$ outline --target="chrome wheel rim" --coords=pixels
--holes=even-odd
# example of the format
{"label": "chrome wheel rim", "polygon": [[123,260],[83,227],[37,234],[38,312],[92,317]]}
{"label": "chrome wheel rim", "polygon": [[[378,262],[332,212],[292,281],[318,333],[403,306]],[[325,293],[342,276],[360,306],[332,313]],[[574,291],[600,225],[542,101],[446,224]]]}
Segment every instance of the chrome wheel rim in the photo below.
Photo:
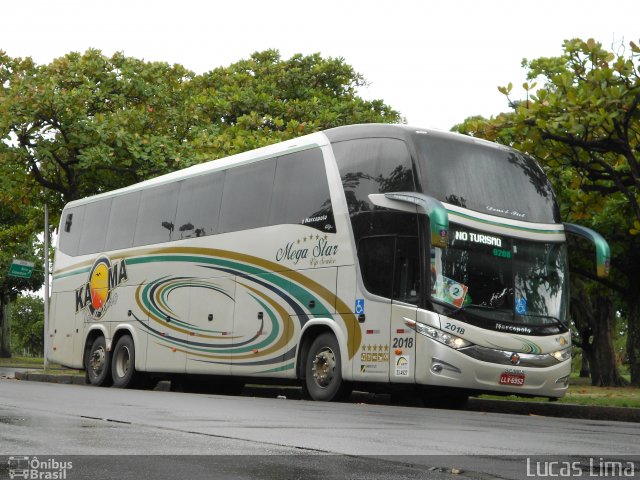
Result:
{"label": "chrome wheel rim", "polygon": [[332,382],[335,375],[336,361],[334,352],[329,347],[325,347],[317,353],[312,362],[312,373],[316,384],[321,387],[324,388],[328,387]]}
{"label": "chrome wheel rim", "polygon": [[104,347],[101,346],[92,351],[89,361],[89,367],[92,373],[97,377],[101,374],[104,368],[105,364],[106,353]]}

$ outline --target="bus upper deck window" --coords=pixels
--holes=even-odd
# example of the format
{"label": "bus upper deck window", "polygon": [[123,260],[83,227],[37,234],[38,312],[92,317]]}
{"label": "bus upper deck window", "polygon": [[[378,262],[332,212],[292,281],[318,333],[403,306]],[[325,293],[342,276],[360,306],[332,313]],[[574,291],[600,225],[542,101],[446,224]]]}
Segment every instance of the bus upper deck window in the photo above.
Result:
{"label": "bus upper deck window", "polygon": [[65,232],[70,232],[72,224],[73,214],[71,213],[70,212],[67,216],[65,223]]}

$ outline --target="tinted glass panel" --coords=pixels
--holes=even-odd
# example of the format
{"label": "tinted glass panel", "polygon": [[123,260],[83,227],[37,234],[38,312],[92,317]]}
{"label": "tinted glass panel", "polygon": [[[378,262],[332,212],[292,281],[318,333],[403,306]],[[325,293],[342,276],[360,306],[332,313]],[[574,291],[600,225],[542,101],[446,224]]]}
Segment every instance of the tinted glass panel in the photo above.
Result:
{"label": "tinted glass panel", "polygon": [[295,153],[278,158],[269,218],[269,225],[282,224],[303,224],[327,232],[335,232],[335,224],[333,218],[329,191],[322,153],[318,148]]}
{"label": "tinted glass panel", "polygon": [[175,228],[175,220],[179,188],[179,183],[168,184],[143,190],[139,208],[134,240],[135,246],[166,242],[171,240],[171,236]]}
{"label": "tinted glass panel", "polygon": [[420,265],[418,237],[398,237],[396,242],[395,261],[395,268],[393,288],[393,299],[418,305],[420,290]]}
{"label": "tinted glass panel", "polygon": [[124,195],[113,197],[111,210],[109,218],[109,224],[106,241],[105,251],[129,248],[133,245],[133,241],[140,198],[140,192],[135,192]]}
{"label": "tinted glass panel", "polygon": [[261,227],[267,225],[268,215],[274,179],[276,159],[259,162],[246,166],[232,169],[227,171],[224,187],[220,223],[220,229],[221,233]]}
{"label": "tinted glass panel", "polygon": [[78,246],[83,227],[84,214],[85,206],[79,206],[77,207],[65,209],[62,214],[61,221],[61,230],[59,233],[59,247],[61,251],[68,255],[75,256],[78,254]]}
{"label": "tinted glass panel", "polygon": [[382,193],[398,191],[415,191],[411,158],[403,141],[389,138],[368,138],[335,143],[333,147],[340,173],[350,214],[373,210],[374,206],[368,201],[368,195],[374,193]]}
{"label": "tinted glass panel", "polygon": [[425,193],[442,201],[480,212],[497,216],[525,221],[547,223],[560,223],[559,212],[552,189],[544,173],[534,160],[517,152],[471,143],[462,142],[449,139],[419,135],[415,137],[420,160],[421,180]]}
{"label": "tinted glass panel", "polygon": [[367,291],[377,295],[408,303],[418,304],[420,292],[420,263],[417,237],[378,236],[363,238],[358,244],[358,255],[363,282]]}
{"label": "tinted glass panel", "polygon": [[185,180],[181,182],[175,226],[171,239],[178,240],[185,238],[199,237],[216,233],[222,197],[224,180],[225,176],[224,172],[218,172]]}
{"label": "tinted glass panel", "polygon": [[393,269],[394,259],[395,237],[375,237],[363,238],[358,244],[358,256],[363,282],[366,289],[368,292],[391,299],[392,289]]}
{"label": "tinted glass panel", "polygon": [[82,234],[80,239],[79,248],[79,254],[96,253],[104,250],[112,199],[107,199],[90,203],[85,206],[85,217]]}

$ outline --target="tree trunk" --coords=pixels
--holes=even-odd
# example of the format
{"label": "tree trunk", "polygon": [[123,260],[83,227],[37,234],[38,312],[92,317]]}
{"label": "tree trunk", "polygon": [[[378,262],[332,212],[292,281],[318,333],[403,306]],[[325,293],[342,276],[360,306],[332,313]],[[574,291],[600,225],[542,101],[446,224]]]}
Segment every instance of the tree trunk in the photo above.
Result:
{"label": "tree trunk", "polygon": [[588,355],[583,347],[582,351],[581,360],[581,366],[579,376],[582,378],[589,378],[590,376],[590,372],[588,356]]}
{"label": "tree trunk", "polygon": [[593,299],[593,304],[592,333],[593,339],[590,351],[591,385],[596,386],[621,386],[626,384],[626,382],[619,372],[616,360],[615,350],[613,344],[613,335],[615,328],[615,311],[613,303],[609,297],[599,296]]}
{"label": "tree trunk", "polygon": [[640,292],[633,291],[629,302],[628,321],[628,327],[627,350],[631,380],[631,385],[640,387]]}
{"label": "tree trunk", "polygon": [[591,296],[587,293],[584,284],[580,283],[574,292],[571,303],[571,310],[574,321],[580,335],[583,360],[583,367],[585,356],[588,362],[591,378],[591,384],[595,386],[620,386],[626,384],[625,379],[620,375],[613,343],[613,333],[615,329],[615,310],[612,300],[607,296],[600,295]]}
{"label": "tree trunk", "polygon": [[10,329],[10,321],[8,312],[9,306],[9,300],[0,296],[0,358],[11,358],[11,351],[10,340],[11,336]]}

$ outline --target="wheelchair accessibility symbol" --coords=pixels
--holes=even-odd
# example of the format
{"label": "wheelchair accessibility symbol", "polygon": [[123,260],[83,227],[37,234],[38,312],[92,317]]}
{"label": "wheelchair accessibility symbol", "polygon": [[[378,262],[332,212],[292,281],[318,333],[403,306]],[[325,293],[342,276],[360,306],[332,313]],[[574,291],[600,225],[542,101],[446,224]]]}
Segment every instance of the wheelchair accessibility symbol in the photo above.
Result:
{"label": "wheelchair accessibility symbol", "polygon": [[355,313],[359,315],[362,314],[364,314],[365,310],[365,304],[364,299],[356,299],[355,308]]}

